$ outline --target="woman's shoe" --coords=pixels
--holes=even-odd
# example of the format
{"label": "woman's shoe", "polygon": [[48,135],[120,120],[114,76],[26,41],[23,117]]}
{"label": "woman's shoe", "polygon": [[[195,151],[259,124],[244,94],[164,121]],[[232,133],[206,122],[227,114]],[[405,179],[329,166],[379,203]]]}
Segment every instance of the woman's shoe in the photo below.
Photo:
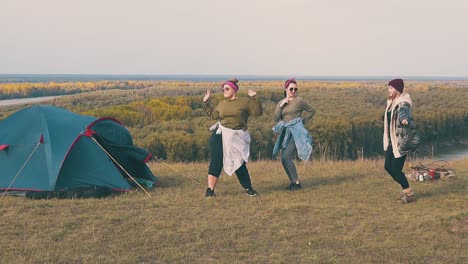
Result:
{"label": "woman's shoe", "polygon": [[207,188],[205,195],[205,197],[215,197],[214,189],[213,191],[211,188]]}
{"label": "woman's shoe", "polygon": [[400,202],[403,204],[405,204],[416,201],[416,198],[414,194],[412,195],[402,194],[402,196],[400,198]]}
{"label": "woman's shoe", "polygon": [[297,191],[298,190],[302,189],[302,187],[301,183],[295,183],[294,181],[293,185],[294,183],[294,187]]}
{"label": "woman's shoe", "polygon": [[250,187],[246,189],[246,195],[250,196],[252,197],[260,195],[251,187]]}
{"label": "woman's shoe", "polygon": [[303,188],[302,187],[301,183],[299,183],[292,182],[289,186],[284,189],[291,191],[295,190],[299,190]]}
{"label": "woman's shoe", "polygon": [[411,188],[406,188],[408,189],[403,189],[401,195],[400,200],[402,204],[406,204],[412,202],[414,202],[416,200],[415,195]]}

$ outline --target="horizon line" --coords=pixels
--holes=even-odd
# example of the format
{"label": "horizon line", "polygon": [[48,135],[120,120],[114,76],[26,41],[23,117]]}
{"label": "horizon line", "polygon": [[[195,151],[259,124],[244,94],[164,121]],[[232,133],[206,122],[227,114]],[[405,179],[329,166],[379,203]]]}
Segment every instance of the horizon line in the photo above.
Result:
{"label": "horizon line", "polygon": [[375,80],[389,79],[396,78],[401,78],[411,80],[468,80],[468,76],[435,76],[429,75],[425,76],[415,75],[411,76],[399,75],[401,76],[391,75],[286,75],[282,74],[278,75],[270,74],[261,74],[257,75],[251,74],[240,74],[236,75],[220,74],[112,74],[90,73],[0,73],[0,78],[15,77],[88,77],[113,77],[117,79],[122,79],[122,77],[147,78],[157,78],[167,80],[171,78],[184,79],[191,79],[189,78],[200,79],[204,78],[213,79],[240,78],[247,79],[260,79],[273,80],[294,77],[299,79],[314,80],[341,79]]}

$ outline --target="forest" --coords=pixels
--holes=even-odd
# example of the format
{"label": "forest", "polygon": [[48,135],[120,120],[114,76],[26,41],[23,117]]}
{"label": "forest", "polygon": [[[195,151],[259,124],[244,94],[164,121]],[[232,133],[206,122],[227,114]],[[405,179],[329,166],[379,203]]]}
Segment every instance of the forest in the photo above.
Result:
{"label": "forest", "polygon": [[[210,135],[209,126],[214,123],[202,110],[202,97],[207,88],[215,92],[213,103],[223,99],[217,82],[165,81],[114,81],[62,82],[0,83],[0,100],[5,99],[60,95],[49,103],[81,114],[99,117],[109,116],[118,119],[129,129],[133,136],[135,144],[147,149],[158,157],[165,160],[190,162],[207,160],[209,156],[208,139]],[[299,95],[307,100],[318,112],[306,126],[311,133],[314,140],[314,158],[340,160],[352,160],[360,158],[371,158],[382,154],[382,137],[383,123],[381,119],[386,102],[387,90],[385,81],[373,80],[369,81],[298,81]],[[420,155],[427,155],[427,149],[437,148],[441,143],[465,141],[468,135],[468,81],[415,81],[406,81],[405,90],[412,96],[414,108],[413,114],[421,135],[423,144],[420,150]],[[274,124],[272,116],[277,102],[283,98],[282,81],[241,81],[239,95],[244,97],[248,88],[256,91],[264,109],[264,115],[249,120],[249,130],[252,136],[251,151],[251,159],[270,159],[274,143],[276,138],[271,129]],[[0,120],[5,118],[26,105],[0,106]]]}

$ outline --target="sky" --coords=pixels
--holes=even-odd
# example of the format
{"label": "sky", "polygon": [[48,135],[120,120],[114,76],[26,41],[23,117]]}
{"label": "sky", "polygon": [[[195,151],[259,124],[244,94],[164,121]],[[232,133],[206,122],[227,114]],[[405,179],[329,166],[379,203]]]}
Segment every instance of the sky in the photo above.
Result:
{"label": "sky", "polygon": [[305,76],[416,76],[468,77],[468,0],[462,0],[350,0],[165,0],[0,0],[0,74],[105,74],[182,75],[272,75]]}

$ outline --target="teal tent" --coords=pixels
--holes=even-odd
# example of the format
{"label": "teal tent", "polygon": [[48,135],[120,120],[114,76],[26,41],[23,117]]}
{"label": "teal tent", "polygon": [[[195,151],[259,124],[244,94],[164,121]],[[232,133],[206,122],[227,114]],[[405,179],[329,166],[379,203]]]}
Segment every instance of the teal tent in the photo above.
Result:
{"label": "teal tent", "polygon": [[132,138],[128,130],[118,121],[112,118],[99,118],[80,115],[61,108],[45,105],[40,105],[22,109],[0,122],[0,191],[65,191],[80,188],[90,188],[103,187],[118,191],[127,191],[131,189],[132,178],[139,182],[156,183],[156,179],[146,164],[151,158],[151,154],[140,148],[134,146]]}

